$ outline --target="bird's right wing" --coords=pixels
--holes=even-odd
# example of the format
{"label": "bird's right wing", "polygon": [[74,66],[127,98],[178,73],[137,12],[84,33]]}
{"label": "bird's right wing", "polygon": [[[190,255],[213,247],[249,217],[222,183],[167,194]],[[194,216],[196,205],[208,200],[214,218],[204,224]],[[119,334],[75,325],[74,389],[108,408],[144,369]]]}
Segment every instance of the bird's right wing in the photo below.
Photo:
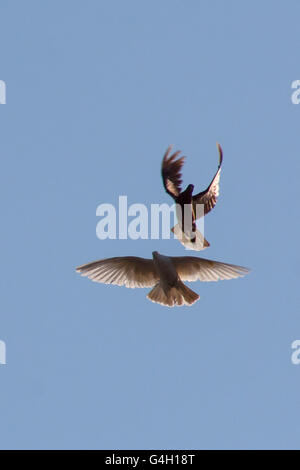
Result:
{"label": "bird's right wing", "polygon": [[184,163],[185,157],[181,157],[176,160],[177,156],[181,153],[178,151],[170,155],[172,149],[172,145],[168,147],[168,148],[163,158],[161,171],[162,175],[163,183],[166,191],[171,197],[175,198],[180,195],[181,190],[182,178],[181,169]]}
{"label": "bird's right wing", "polygon": [[210,184],[207,189],[193,196],[192,200],[193,202],[193,209],[196,219],[200,217],[197,214],[197,205],[204,205],[204,215],[211,211],[215,206],[217,202],[217,199],[219,195],[219,188],[221,168],[223,159],[223,154],[221,146],[217,144],[219,155],[219,163],[217,171]]}
{"label": "bird's right wing", "polygon": [[95,282],[110,284],[114,284],[120,286],[125,286],[131,288],[141,288],[154,286],[159,280],[159,278],[155,270],[153,260],[130,256],[126,257],[119,257],[104,259],[93,262],[77,267],[76,269],[82,276],[86,276]]}
{"label": "bird's right wing", "polygon": [[220,262],[197,257],[192,257],[187,256],[183,257],[170,257],[181,280],[184,281],[214,281],[237,278],[238,277],[242,277],[251,271],[249,269],[244,267]]}

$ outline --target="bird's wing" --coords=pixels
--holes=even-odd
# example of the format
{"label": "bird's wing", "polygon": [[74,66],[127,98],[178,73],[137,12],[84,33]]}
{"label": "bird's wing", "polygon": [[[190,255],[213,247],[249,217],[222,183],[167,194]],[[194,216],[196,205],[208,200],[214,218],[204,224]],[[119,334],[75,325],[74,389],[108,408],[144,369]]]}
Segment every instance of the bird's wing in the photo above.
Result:
{"label": "bird's wing", "polygon": [[197,215],[196,204],[204,204],[204,216],[213,209],[217,203],[217,199],[219,195],[219,187],[221,168],[223,158],[223,154],[221,146],[218,143],[217,146],[219,153],[219,163],[217,171],[215,175],[207,189],[193,196],[192,200],[193,204],[193,210],[196,218],[200,218]]}
{"label": "bird's wing", "polygon": [[159,278],[155,270],[153,261],[154,260],[128,256],[129,257],[119,257],[104,259],[93,262],[77,267],[76,269],[82,276],[86,276],[95,282],[125,286],[131,288],[141,288],[154,286],[159,280]]}
{"label": "bird's wing", "polygon": [[238,277],[242,277],[251,271],[249,269],[244,267],[220,262],[197,257],[191,257],[188,256],[184,257],[170,257],[181,280],[184,281],[214,281],[237,278]]}
{"label": "bird's wing", "polygon": [[177,151],[172,154],[171,155],[172,145],[168,147],[168,148],[163,158],[161,171],[164,185],[166,191],[171,197],[176,198],[180,194],[181,190],[182,178],[181,169],[184,163],[185,157],[183,156],[177,159],[177,158],[181,151]]}

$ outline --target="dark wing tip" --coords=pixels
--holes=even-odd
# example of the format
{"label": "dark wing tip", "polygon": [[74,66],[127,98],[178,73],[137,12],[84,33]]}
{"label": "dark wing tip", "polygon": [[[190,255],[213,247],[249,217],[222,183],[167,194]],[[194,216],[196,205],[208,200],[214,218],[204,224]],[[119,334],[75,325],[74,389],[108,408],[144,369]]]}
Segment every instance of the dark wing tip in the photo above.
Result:
{"label": "dark wing tip", "polygon": [[163,163],[167,160],[172,150],[173,146],[173,144],[169,145],[169,146],[166,151],[163,158]]}
{"label": "dark wing tip", "polygon": [[79,266],[75,268],[75,272],[80,274],[84,272],[84,265],[80,266]]}
{"label": "dark wing tip", "polygon": [[218,170],[221,167],[223,159],[223,151],[221,146],[218,142],[216,143],[219,154],[219,161]]}
{"label": "dark wing tip", "polygon": [[184,163],[186,157],[184,156],[178,157],[181,151],[179,150],[171,154],[172,149],[174,145],[170,145],[166,151],[163,158],[162,162],[162,166],[161,170],[165,188],[168,193],[173,197],[178,196],[181,191],[182,177],[181,170]]}
{"label": "dark wing tip", "polygon": [[251,272],[253,270],[251,268],[245,267],[241,267],[241,271],[245,274],[247,274]]}

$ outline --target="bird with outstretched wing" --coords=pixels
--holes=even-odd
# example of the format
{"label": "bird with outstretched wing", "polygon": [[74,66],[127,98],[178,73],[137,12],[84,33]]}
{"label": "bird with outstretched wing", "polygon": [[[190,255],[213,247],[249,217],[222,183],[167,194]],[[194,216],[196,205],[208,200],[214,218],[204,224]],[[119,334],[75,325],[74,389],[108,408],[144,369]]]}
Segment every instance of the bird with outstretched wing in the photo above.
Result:
{"label": "bird with outstretched wing", "polygon": [[153,259],[146,259],[134,256],[118,257],[103,259],[80,266],[75,270],[80,274],[87,277],[93,281],[106,284],[110,284],[132,288],[140,288],[153,287],[151,291],[148,293],[147,298],[153,302],[170,307],[187,305],[190,306],[200,298],[198,294],[185,285],[182,281],[214,281],[230,279],[242,277],[248,273],[249,269],[241,266],[210,260],[198,257],[187,256],[181,257],[171,257],[159,254],[156,250],[152,253]]}
{"label": "bird with outstretched wing", "polygon": [[181,151],[172,152],[172,146],[169,146],[163,158],[161,172],[164,185],[166,192],[175,200],[178,222],[172,230],[176,236],[187,249],[201,250],[209,246],[208,242],[196,227],[196,220],[205,215],[215,207],[219,193],[219,187],[221,167],[223,158],[223,154],[221,146],[217,143],[219,155],[219,162],[217,171],[208,187],[203,191],[193,195],[194,188],[194,184],[189,184],[186,189],[182,192],[182,175],[181,171],[185,160],[184,156],[179,157]]}

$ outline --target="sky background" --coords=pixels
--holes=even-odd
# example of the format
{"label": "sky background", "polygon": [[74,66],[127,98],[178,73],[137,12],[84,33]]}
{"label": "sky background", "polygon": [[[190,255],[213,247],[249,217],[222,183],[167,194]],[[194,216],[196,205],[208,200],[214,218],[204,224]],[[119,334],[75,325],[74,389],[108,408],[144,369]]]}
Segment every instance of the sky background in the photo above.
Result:
{"label": "sky background", "polygon": [[[1,140],[0,204],[1,224],[1,264],[0,339],[7,343],[7,365],[0,365],[0,447],[30,449],[181,449],[300,448],[300,367],[291,363],[291,343],[300,337],[299,305],[299,151],[300,105],[291,104],[291,82],[300,78],[299,2],[190,0],[137,1],[18,1],[0,0],[1,79],[7,83],[7,104],[0,106]],[[130,255],[150,257],[153,250],[176,256],[188,254],[177,240],[99,240],[96,236],[96,206],[105,202],[116,204],[120,195],[128,195],[128,203],[172,203],[162,186],[160,167],[163,153],[171,142],[188,157],[184,170],[184,184],[193,183],[200,191],[206,187],[217,167],[216,140],[223,144],[224,158],[218,206],[206,217],[205,234],[211,245],[201,256],[252,267],[250,276],[229,282],[189,284],[202,298],[192,307],[167,309],[146,300],[149,289],[129,289],[93,283],[75,273],[75,266],[104,257]]]}

